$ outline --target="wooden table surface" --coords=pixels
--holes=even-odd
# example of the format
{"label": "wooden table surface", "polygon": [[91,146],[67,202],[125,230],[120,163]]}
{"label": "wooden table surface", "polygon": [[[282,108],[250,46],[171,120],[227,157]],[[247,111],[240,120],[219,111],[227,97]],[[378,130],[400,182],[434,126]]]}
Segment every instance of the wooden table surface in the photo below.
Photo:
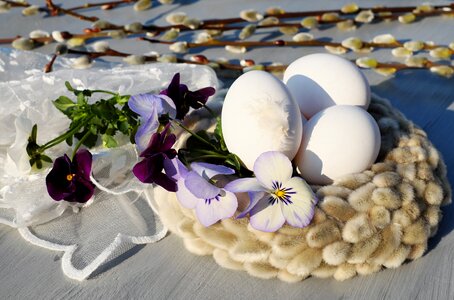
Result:
{"label": "wooden table surface", "polygon": [[[0,224],[0,299],[60,299],[64,298],[91,299],[326,299],[454,299],[454,209],[452,205],[443,209],[444,216],[438,233],[430,242],[429,252],[420,259],[393,270],[386,270],[370,276],[362,276],[343,282],[327,279],[310,278],[300,283],[290,284],[274,280],[263,280],[250,277],[244,272],[236,272],[220,268],[211,257],[197,257],[186,251],[181,240],[174,235],[170,235],[158,243],[136,248],[122,257],[119,263],[106,266],[99,274],[81,283],[66,278],[61,271],[61,253],[49,251],[32,245],[23,240],[17,230]],[[409,118],[425,130],[431,140],[441,152],[448,167],[450,183],[454,183],[454,97],[454,78],[448,79],[436,76],[427,71],[413,70],[399,73],[393,77],[383,77],[371,71],[364,71],[375,93],[388,99]],[[164,23],[164,15],[173,11],[183,11],[198,18],[235,17],[242,9],[254,8],[260,11],[272,5],[279,5],[287,11],[338,8],[349,1],[322,1],[214,0],[182,0],[171,6],[157,6],[149,11],[138,13],[128,7],[107,11],[88,10],[90,15],[97,15],[114,23],[123,24],[135,21]],[[443,44],[454,42],[454,18],[433,17],[411,24],[405,25],[395,22],[366,25],[351,32],[341,32],[335,28],[312,31],[316,37],[327,37],[339,42],[346,37],[357,36],[363,39],[370,39],[379,34],[390,33],[399,39],[415,39]],[[40,16],[22,17],[19,9],[7,14],[0,14],[0,37],[26,35],[33,29],[78,31],[90,25],[68,17],[44,18]],[[321,48],[262,48],[253,50],[243,55],[230,54],[220,49],[203,51],[209,57],[225,57],[234,59],[253,58],[257,61],[275,61],[287,63],[305,54],[326,51]],[[163,51],[160,47],[152,48],[145,42],[130,43],[126,40],[115,40],[110,43],[114,49],[140,54],[152,50]],[[360,6],[387,5],[391,6],[412,5],[420,1],[361,1]],[[382,60],[400,60],[392,57],[389,50],[378,50],[369,55]],[[49,45],[36,50],[45,53],[51,53],[54,47]],[[257,38],[276,38],[272,34],[262,33]],[[78,1],[57,1],[69,5],[84,2]],[[44,1],[29,1],[38,4]],[[435,3],[449,3],[436,0]]]}

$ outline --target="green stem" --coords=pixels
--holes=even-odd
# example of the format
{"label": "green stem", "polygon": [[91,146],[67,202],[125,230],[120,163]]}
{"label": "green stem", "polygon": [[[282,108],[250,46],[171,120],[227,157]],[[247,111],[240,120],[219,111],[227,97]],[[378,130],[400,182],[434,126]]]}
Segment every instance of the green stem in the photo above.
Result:
{"label": "green stem", "polygon": [[78,142],[75,147],[72,154],[71,160],[73,160],[75,155],[77,151],[82,145],[85,140],[89,137],[91,133],[89,129],[84,135]]}
{"label": "green stem", "polygon": [[200,141],[208,145],[212,146],[211,142],[208,141],[203,138],[199,135],[195,133],[180,122],[176,120],[172,120],[184,130],[196,138]]}
{"label": "green stem", "polygon": [[118,93],[113,92],[109,91],[101,90],[91,90],[92,95],[94,93],[104,93],[109,94],[114,96],[118,96]]}
{"label": "green stem", "polygon": [[52,147],[62,142],[79,131],[85,124],[85,121],[87,120],[85,120],[71,130],[59,136],[48,142],[42,146],[38,149],[38,152],[42,153],[43,151]]}
{"label": "green stem", "polygon": [[203,106],[212,116],[212,117],[216,118],[217,117],[213,110],[206,105],[207,104],[203,104]]}

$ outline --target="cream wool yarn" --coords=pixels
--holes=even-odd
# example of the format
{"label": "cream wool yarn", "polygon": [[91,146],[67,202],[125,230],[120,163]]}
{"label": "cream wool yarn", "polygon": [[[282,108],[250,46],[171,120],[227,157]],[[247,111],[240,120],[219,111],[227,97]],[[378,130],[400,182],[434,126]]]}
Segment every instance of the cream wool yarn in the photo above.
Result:
{"label": "cream wool yarn", "polygon": [[382,137],[382,145],[378,160],[370,169],[358,174],[348,175],[327,186],[312,186],[319,199],[314,218],[308,227],[301,229],[286,225],[274,233],[261,232],[250,227],[248,219],[226,219],[207,228],[201,225],[191,211],[180,206],[175,194],[156,188],[155,199],[159,207],[159,214],[164,224],[174,233],[183,238],[185,247],[191,252],[198,255],[211,255],[220,266],[234,270],[243,270],[256,277],[267,279],[276,277],[287,282],[298,282],[310,276],[325,278],[332,277],[340,281],[348,279],[358,274],[365,275],[377,272],[383,268],[397,268],[406,260],[413,260],[422,256],[427,249],[427,240],[436,233],[441,217],[440,206],[451,203],[451,190],[446,175],[446,167],[440,156],[423,131],[407,120],[385,100],[374,97],[368,110],[378,123]]}

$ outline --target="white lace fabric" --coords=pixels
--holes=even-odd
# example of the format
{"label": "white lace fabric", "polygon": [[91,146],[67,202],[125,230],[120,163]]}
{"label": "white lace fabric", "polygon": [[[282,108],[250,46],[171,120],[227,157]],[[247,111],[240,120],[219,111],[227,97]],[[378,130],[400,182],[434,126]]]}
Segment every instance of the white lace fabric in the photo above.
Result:
{"label": "white lace fabric", "polygon": [[[78,207],[63,201],[57,202],[51,199],[46,190],[45,177],[51,166],[39,171],[33,170],[29,167],[25,146],[33,124],[38,124],[38,142],[42,143],[62,133],[70,122],[50,102],[61,95],[71,96],[64,86],[64,81],[68,81],[77,88],[91,88],[111,90],[124,94],[133,94],[155,91],[165,88],[175,73],[180,72],[184,83],[192,90],[208,86],[218,87],[216,77],[210,68],[188,65],[158,64],[135,66],[122,66],[106,63],[99,63],[93,68],[85,70],[67,69],[71,64],[71,60],[60,58],[54,73],[44,74],[40,71],[49,58],[43,55],[0,48],[0,93],[2,97],[2,106],[0,113],[0,223],[17,228],[23,238],[33,244],[55,251],[63,251],[62,268],[65,275],[76,280],[83,280],[98,273],[109,263],[117,263],[117,258],[138,244],[146,244],[158,241],[166,235],[167,230],[160,220],[154,205],[152,185],[141,184],[130,171],[138,159],[135,147],[125,141],[123,146],[112,149],[93,149],[92,179],[97,188],[94,197],[85,205]],[[72,150],[66,145],[60,145],[47,152],[53,159]]]}

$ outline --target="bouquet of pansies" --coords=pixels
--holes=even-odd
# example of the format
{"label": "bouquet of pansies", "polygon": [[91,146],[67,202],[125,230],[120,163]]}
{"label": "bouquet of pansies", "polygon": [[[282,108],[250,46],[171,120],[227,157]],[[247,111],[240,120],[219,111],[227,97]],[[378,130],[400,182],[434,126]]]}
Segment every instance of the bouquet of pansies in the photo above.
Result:
{"label": "bouquet of pansies", "polygon": [[[56,201],[66,201],[79,204],[89,203],[96,187],[90,179],[92,166],[92,156],[88,149],[94,147],[100,138],[104,147],[117,147],[116,134],[119,132],[130,137],[130,141],[135,144],[141,160],[130,170],[144,184],[156,184],[170,192],[174,192],[183,208],[194,209],[199,222],[205,226],[210,226],[220,220],[233,217],[240,218],[250,216],[251,225],[258,230],[271,232],[279,229],[286,222],[291,226],[304,227],[309,224],[314,214],[314,207],[317,200],[308,184],[296,174],[291,162],[287,156],[277,151],[264,152],[255,161],[253,173],[245,167],[240,158],[228,150],[222,134],[221,119],[206,104],[210,96],[215,95],[215,89],[210,86],[191,92],[186,85],[180,83],[180,76],[177,72],[167,88],[158,94],[143,94],[128,96],[101,90],[76,90],[67,82],[66,87],[76,96],[75,102],[64,95],[54,101],[55,106],[72,121],[67,132],[43,145],[37,145],[38,127],[34,126],[27,145],[27,151],[32,166],[42,168],[43,164],[53,162],[45,153],[45,150],[65,141],[70,146],[75,143],[71,157],[66,154],[54,160],[53,166],[46,178],[47,192]],[[205,130],[194,132],[185,125],[185,118],[191,111],[201,109],[207,110],[217,122],[212,133]],[[247,192],[250,198],[249,206],[237,215],[238,202],[236,193]],[[173,148],[177,140],[176,131],[186,131],[190,136],[179,150]],[[103,93],[111,97],[90,104],[88,100],[95,93]]]}

